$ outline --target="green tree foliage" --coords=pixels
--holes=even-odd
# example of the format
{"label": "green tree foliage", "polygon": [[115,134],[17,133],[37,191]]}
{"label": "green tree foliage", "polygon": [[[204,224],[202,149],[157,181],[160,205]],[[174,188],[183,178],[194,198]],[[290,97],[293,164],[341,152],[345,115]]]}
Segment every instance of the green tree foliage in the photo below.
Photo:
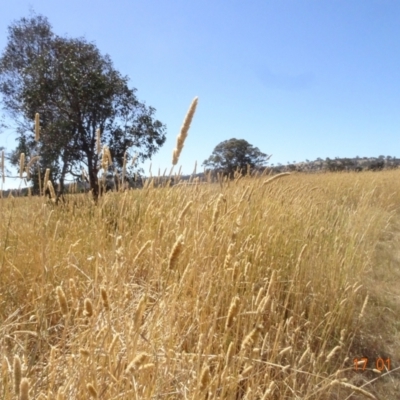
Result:
{"label": "green tree foliage", "polygon": [[258,148],[251,145],[245,140],[232,138],[232,139],[224,141],[217,145],[209,158],[203,162],[203,166],[216,172],[221,172],[225,175],[232,177],[234,173],[234,171],[238,169],[243,174],[247,169],[247,165],[249,165],[251,169],[263,167],[271,156],[268,156],[260,151]]}
{"label": "green tree foliage", "polygon": [[[41,174],[47,168],[51,168],[53,178],[59,180],[62,194],[66,174],[81,176],[82,165],[88,172],[90,187],[96,200],[99,193],[99,185],[100,157],[96,150],[96,132],[99,128],[102,133],[101,142],[109,147],[116,170],[121,170],[124,152],[133,147],[137,148],[138,160],[142,161],[153,156],[165,142],[165,125],[154,119],[155,109],[139,102],[135,95],[136,89],[128,88],[128,78],[115,70],[109,56],[103,56],[95,45],[81,38],[75,39],[60,37],[54,34],[46,17],[33,15],[29,18],[23,18],[10,26],[7,45],[0,59],[0,92],[3,98],[4,107],[16,122],[19,145],[18,151],[23,146],[27,155],[39,154]],[[38,144],[34,140],[34,118],[36,112],[40,113],[41,136]]]}

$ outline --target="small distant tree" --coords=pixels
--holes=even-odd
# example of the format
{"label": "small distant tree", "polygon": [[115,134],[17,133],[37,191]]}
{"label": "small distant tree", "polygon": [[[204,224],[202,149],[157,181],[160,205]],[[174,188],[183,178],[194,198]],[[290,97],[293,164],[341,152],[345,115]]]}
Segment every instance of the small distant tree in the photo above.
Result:
{"label": "small distant tree", "polygon": [[238,169],[243,175],[247,169],[247,165],[249,165],[251,169],[264,167],[271,156],[267,156],[266,154],[261,152],[258,148],[251,145],[246,140],[233,138],[232,139],[224,141],[216,146],[212,154],[208,159],[204,161],[202,165],[216,172],[222,172],[225,176],[233,177],[234,171]]}
{"label": "small distant tree", "polygon": [[385,169],[384,168],[384,160],[380,159],[376,160],[374,160],[369,164],[368,169],[373,171],[377,171]]}

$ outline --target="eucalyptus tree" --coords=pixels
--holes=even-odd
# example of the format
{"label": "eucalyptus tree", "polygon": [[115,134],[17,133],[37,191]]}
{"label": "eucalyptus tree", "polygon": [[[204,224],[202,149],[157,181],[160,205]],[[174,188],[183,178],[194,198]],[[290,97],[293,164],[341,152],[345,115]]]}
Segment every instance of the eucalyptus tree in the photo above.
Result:
{"label": "eucalyptus tree", "polygon": [[[18,145],[13,158],[15,165],[18,151],[24,148],[26,155],[41,154],[40,165],[43,174],[45,168],[51,168],[54,179],[59,179],[62,194],[66,175],[81,176],[82,165],[87,170],[90,187],[96,201],[99,194],[99,172],[101,168],[96,138],[97,129],[101,131],[101,144],[108,146],[113,159],[113,164],[118,172],[123,166],[123,159],[128,149],[137,148],[136,155],[139,162],[152,157],[165,142],[165,125],[154,118],[155,109],[140,102],[136,96],[137,89],[128,87],[128,76],[123,76],[115,69],[109,56],[101,54],[97,46],[83,38],[73,39],[55,35],[46,17],[33,15],[28,18],[22,18],[9,26],[7,44],[0,58],[0,89],[4,108],[16,123]],[[33,121],[37,112],[40,116],[40,140],[35,141]]]}

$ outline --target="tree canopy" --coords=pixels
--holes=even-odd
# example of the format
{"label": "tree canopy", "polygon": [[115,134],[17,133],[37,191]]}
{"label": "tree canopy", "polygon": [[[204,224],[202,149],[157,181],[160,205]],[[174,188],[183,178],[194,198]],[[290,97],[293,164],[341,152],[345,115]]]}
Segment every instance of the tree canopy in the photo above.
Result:
{"label": "tree canopy", "polygon": [[243,173],[246,171],[248,164],[252,168],[259,168],[264,166],[270,157],[263,153],[256,147],[253,146],[243,139],[238,139],[232,138],[232,139],[224,141],[217,145],[209,158],[203,162],[203,166],[211,169],[217,172],[221,172],[225,175],[232,177],[235,170],[237,169]]}
{"label": "tree canopy", "polygon": [[[36,154],[41,156],[39,163],[42,175],[46,168],[50,168],[54,180],[59,180],[62,193],[66,174],[81,176],[82,165],[87,170],[90,186],[96,199],[99,193],[100,156],[96,150],[96,133],[99,128],[101,135],[101,145],[109,147],[115,169],[119,171],[122,167],[125,152],[129,149],[136,148],[137,158],[140,162],[152,157],[165,142],[165,125],[154,118],[155,109],[139,102],[135,94],[137,90],[128,86],[128,77],[122,75],[115,69],[109,56],[101,54],[97,47],[83,38],[73,39],[55,35],[46,17],[33,15],[28,18],[23,18],[11,24],[8,30],[8,41],[5,49],[0,58],[0,91],[2,95],[4,108],[17,124],[18,145],[10,159],[17,165],[19,152],[24,152],[28,158]],[[39,142],[35,141],[33,121],[37,112],[40,116],[41,131]]]}

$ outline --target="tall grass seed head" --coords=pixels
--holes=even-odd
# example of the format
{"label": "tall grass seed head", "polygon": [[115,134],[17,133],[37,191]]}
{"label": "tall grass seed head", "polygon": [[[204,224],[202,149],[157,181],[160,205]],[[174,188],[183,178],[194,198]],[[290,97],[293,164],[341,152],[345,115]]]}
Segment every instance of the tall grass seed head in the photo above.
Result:
{"label": "tall grass seed head", "polygon": [[35,116],[35,141],[37,142],[39,140],[40,136],[40,117],[39,113],[36,113]]}
{"label": "tall grass seed head", "polygon": [[65,294],[61,286],[57,286],[56,290],[58,302],[63,316],[64,316],[68,315],[68,306]]}

